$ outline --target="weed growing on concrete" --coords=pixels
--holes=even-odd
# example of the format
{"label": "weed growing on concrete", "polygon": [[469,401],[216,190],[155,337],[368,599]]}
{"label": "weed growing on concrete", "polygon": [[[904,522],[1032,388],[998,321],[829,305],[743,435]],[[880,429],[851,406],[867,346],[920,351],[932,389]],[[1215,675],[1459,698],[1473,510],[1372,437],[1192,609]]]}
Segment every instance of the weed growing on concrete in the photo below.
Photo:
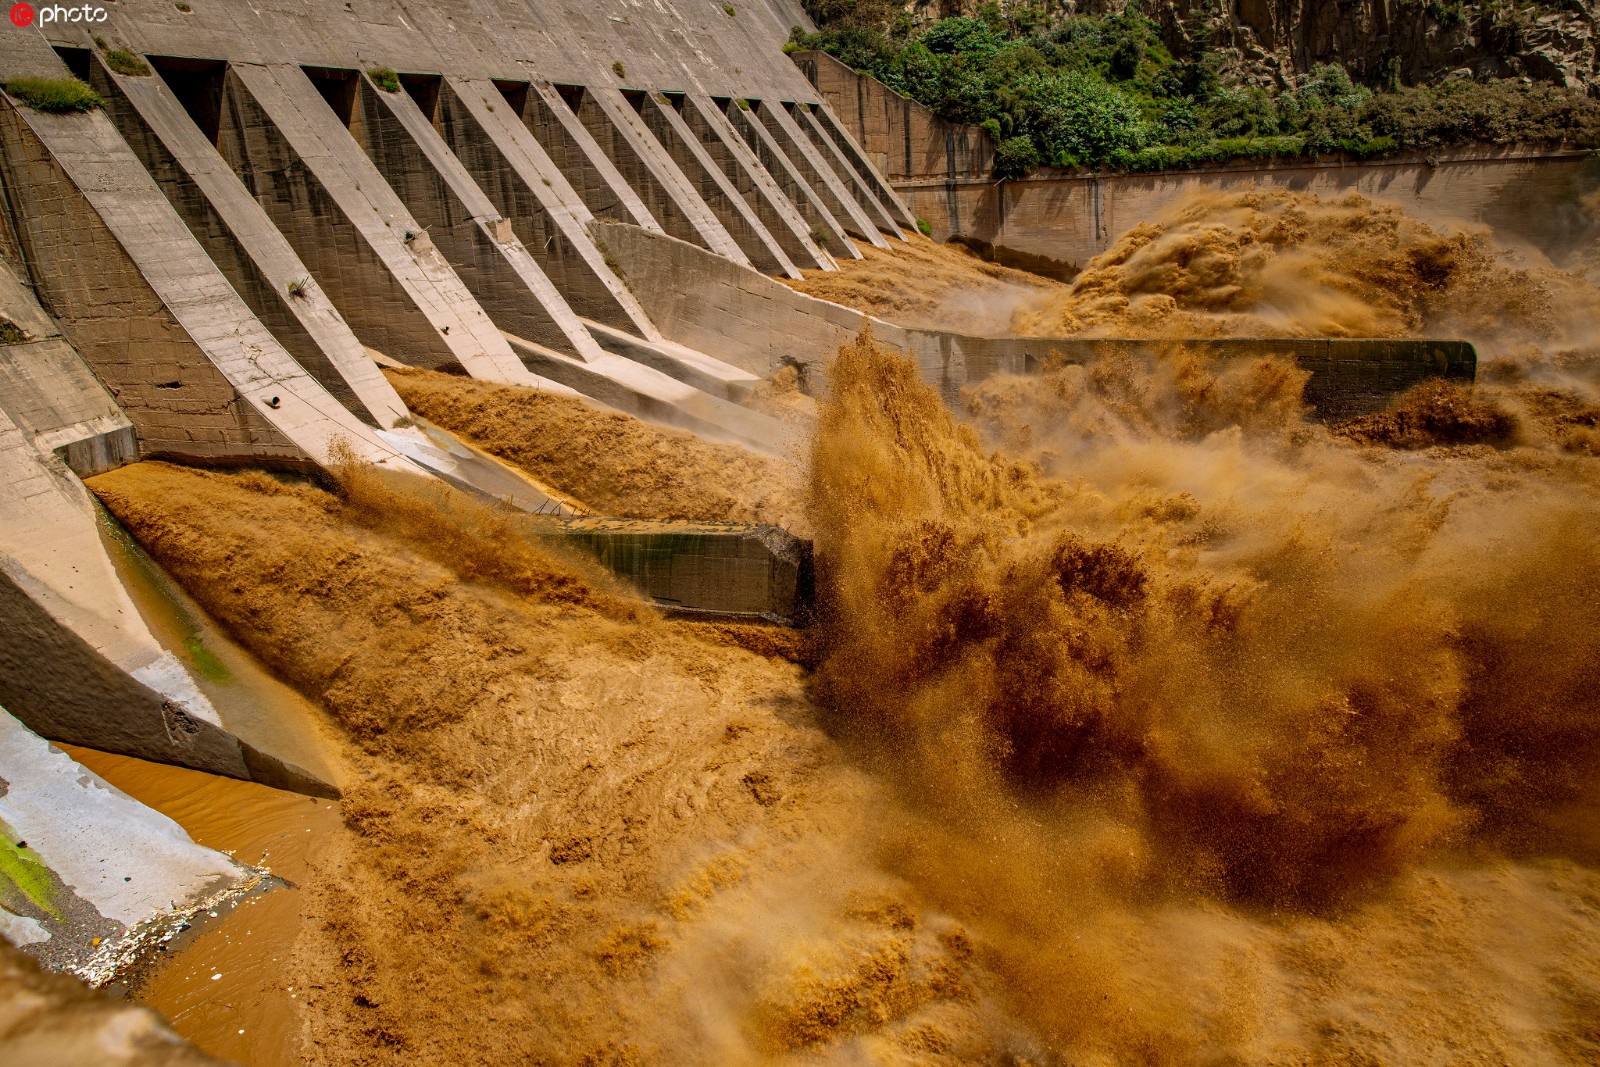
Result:
{"label": "weed growing on concrete", "polygon": [[736,17],[737,13],[735,8],[731,5],[724,5],[723,9],[729,17]]}
{"label": "weed growing on concrete", "polygon": [[287,291],[290,296],[296,298],[305,298],[309,292],[310,278],[308,276],[301,279],[289,282],[287,286]]}
{"label": "weed growing on concrete", "polygon": [[150,76],[152,72],[147,63],[139,56],[128,50],[120,48],[109,48],[104,50],[104,58],[107,65],[116,73],[124,76],[139,77]]}
{"label": "weed growing on concrete", "polygon": [[12,345],[24,343],[29,339],[26,332],[10,320],[0,316],[0,345]]}
{"label": "weed growing on concrete", "polygon": [[824,249],[828,248],[830,244],[831,236],[823,226],[817,225],[812,227],[810,234],[811,238],[815,244]]}
{"label": "weed growing on concrete", "polygon": [[735,102],[738,107],[741,111],[750,111],[750,106],[749,101],[743,98],[739,98]]}
{"label": "weed growing on concrete", "polygon": [[917,220],[917,229],[925,236],[931,237],[932,230],[930,225],[926,220],[919,217]]}
{"label": "weed growing on concrete", "polygon": [[398,75],[393,69],[386,67],[374,67],[367,70],[368,76],[376,87],[383,91],[390,93],[398,93],[401,89],[401,84]]}
{"label": "weed growing on concrete", "polygon": [[87,84],[76,78],[49,78],[21,77],[5,82],[5,92],[36,111],[56,113],[83,112],[103,107],[103,101]]}
{"label": "weed growing on concrete", "polygon": [[619,79],[626,77],[625,66],[621,61],[615,61],[612,65],[612,69],[614,73]]}
{"label": "weed growing on concrete", "polygon": [[188,3],[180,2],[175,4],[176,9],[184,13],[191,13],[193,9]]}

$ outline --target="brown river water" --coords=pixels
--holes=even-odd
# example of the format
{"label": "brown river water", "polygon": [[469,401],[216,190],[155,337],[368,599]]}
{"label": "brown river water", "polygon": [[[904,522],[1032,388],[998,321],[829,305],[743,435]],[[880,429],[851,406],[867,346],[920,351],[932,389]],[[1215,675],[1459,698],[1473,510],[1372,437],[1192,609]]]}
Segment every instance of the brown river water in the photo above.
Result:
{"label": "brown river water", "polygon": [[[1283,195],[1194,202],[1128,237],[1049,303],[1033,287],[1009,310],[1087,329],[1322,332],[1344,319],[1399,336],[1452,328],[1478,342],[1485,369],[1479,388],[1419,390],[1388,414],[1332,429],[1302,421],[1302,372],[1273,357],[1219,366],[1181,350],[982,383],[952,413],[904,359],[864,338],[840,351],[799,492],[823,568],[823,615],[803,656],[760,655],[658,617],[580,561],[550,554],[509,518],[445,491],[345,468],[331,488],[145,462],[92,480],[102,502],[228,636],[329,717],[349,774],[338,821],[328,804],[134,765],[95,768],[215,843],[301,884],[259,899],[180,954],[142,995],[209,1051],[266,1063],[293,1047],[313,1063],[1415,1064],[1600,1061],[1600,473],[1592,287],[1582,269],[1528,271],[1501,261],[1481,236],[1431,232],[1385,208]],[[721,508],[787,509],[753,461],[701,452],[705,498]],[[540,479],[582,500],[580,456],[527,454]],[[429,377],[431,419],[471,440],[470,408]],[[516,418],[584,419],[527,408],[475,427],[514,464]],[[1276,269],[1321,288],[1310,296],[1272,280]]]}

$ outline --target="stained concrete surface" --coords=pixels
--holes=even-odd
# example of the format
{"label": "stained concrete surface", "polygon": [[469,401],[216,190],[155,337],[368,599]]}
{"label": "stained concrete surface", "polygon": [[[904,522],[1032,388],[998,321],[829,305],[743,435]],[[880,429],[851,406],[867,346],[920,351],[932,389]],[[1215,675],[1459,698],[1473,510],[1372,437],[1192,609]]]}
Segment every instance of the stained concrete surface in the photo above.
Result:
{"label": "stained concrete surface", "polygon": [[196,913],[226,895],[260,881],[260,875],[217,852],[196,845],[176,823],[128,797],[36,735],[0,707],[0,851],[7,859],[0,867],[0,933],[51,967],[75,972],[96,983],[114,978]]}

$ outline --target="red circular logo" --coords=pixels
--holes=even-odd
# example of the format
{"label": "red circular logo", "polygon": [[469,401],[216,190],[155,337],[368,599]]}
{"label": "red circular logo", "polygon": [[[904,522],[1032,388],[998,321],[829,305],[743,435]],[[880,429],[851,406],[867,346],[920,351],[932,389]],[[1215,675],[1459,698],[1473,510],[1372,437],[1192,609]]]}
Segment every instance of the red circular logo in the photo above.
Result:
{"label": "red circular logo", "polygon": [[10,15],[11,20],[16,26],[25,27],[33,22],[35,15],[33,7],[27,3],[17,3],[11,8]]}

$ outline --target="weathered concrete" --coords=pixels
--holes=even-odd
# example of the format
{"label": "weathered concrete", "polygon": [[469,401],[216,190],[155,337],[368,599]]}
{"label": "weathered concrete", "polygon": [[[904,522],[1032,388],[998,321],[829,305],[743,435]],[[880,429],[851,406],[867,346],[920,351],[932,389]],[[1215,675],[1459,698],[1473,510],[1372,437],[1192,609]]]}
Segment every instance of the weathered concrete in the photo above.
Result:
{"label": "weathered concrete", "polygon": [[711,158],[732,182],[782,249],[803,269],[836,270],[836,262],[811,236],[810,225],[721,110],[708,96],[690,93],[681,95],[684,105],[681,113],[686,125],[699,139]]}
{"label": "weathered concrete", "polygon": [[752,265],[767,273],[781,273],[794,278],[803,276],[728,176],[678,112],[684,101],[683,97],[670,98],[660,92],[638,95],[634,100],[647,127],[694,183],[697,191],[748,256]]}
{"label": "weathered concrete", "polygon": [[497,326],[582,359],[595,353],[595,345],[576,315],[515,234],[514,229],[480,189],[409,94],[382,92],[362,75],[356,104],[364,118],[358,127],[360,143],[394,189]]}
{"label": "weathered concrete", "polygon": [[349,326],[320,289],[309,286],[293,297],[288,287],[310,275],[308,269],[162,78],[116,76],[97,58],[93,61],[91,81],[104,98],[113,121],[189,228],[250,309],[304,368],[354,415],[372,426],[390,426],[405,416],[405,406],[369,359]]}
{"label": "weathered concrete", "polygon": [[262,882],[263,875],[191,840],[178,824],[127,796],[33,733],[0,707],[0,856],[0,934],[53,968],[71,971],[98,985],[115,976],[137,958],[153,951],[193,915]]}
{"label": "weathered concrete", "polygon": [[872,78],[859,75],[823,53],[806,52],[794,58],[913,210],[930,222],[936,240],[958,235],[990,251],[996,260],[1066,279],[1133,225],[1160,216],[1199,190],[1241,191],[1259,187],[1283,188],[1333,198],[1354,193],[1399,204],[1408,214],[1436,226],[1484,225],[1493,229],[1496,241],[1535,264],[1564,264],[1600,239],[1600,221],[1583,204],[1600,186],[1600,161],[1590,153],[1483,147],[1438,150],[1378,160],[1295,160],[1273,163],[1249,161],[1155,174],[1104,174],[1042,170],[1024,179],[998,182],[992,176],[993,142],[983,130],[946,122]]}
{"label": "weathered concrete", "polygon": [[63,21],[43,28],[51,44],[92,47],[91,32],[146,55],[224,58],[233,62],[361,69],[380,64],[404,72],[445,72],[477,79],[699,91],[718,96],[746,95],[774,99],[815,99],[815,94],[780,49],[792,26],[810,24],[796,0],[744,0],[730,16],[720,1],[694,0],[644,4],[633,0],[477,0],[469,5],[443,0],[409,0],[405,3],[306,3],[300,0],[212,0],[181,13],[170,0],[121,0],[105,5],[109,19],[92,27]]}
{"label": "weathered concrete", "polygon": [[[581,93],[581,86],[558,87],[534,82],[523,96],[522,119],[595,217],[636,224],[648,229],[664,232],[641,198],[598,144],[562,94]],[[508,98],[508,103],[515,108],[515,98]]]}
{"label": "weathered concrete", "polygon": [[458,366],[475,377],[511,383],[524,382],[523,370],[487,316],[306,75],[296,68],[235,65],[229,68],[220,137],[224,155],[309,266],[314,276],[365,344],[410,362],[436,367]]}
{"label": "weathered concrete", "polygon": [[16,106],[8,99],[0,109],[0,133],[12,214],[40,292],[74,344],[136,427],[142,453],[210,462],[324,462],[336,438],[373,462],[403,462],[302,369],[249,310],[207,255],[104,114],[46,115]]}
{"label": "weathered concrete", "polygon": [[[605,404],[656,423],[690,430],[710,437],[728,440],[771,453],[782,452],[790,435],[781,421],[692,386],[662,371],[628,357],[606,354],[588,361],[579,361],[510,335],[507,339],[532,371]],[[689,247],[696,247],[661,234],[655,236]],[[754,277],[765,277],[751,270]]]}
{"label": "weathered concrete", "polygon": [[138,447],[133,426],[25,286],[11,272],[9,267],[0,263],[0,315],[25,332],[26,342],[0,346],[0,407],[41,455],[57,454],[73,472],[84,478],[137,459]]}
{"label": "weathered concrete", "polygon": [[218,713],[173,654],[160,646],[131,602],[105,552],[99,524],[103,521],[84,487],[55,459],[32,448],[23,431],[0,410],[0,701],[35,731],[51,739],[322,795],[330,795],[332,786],[242,742],[224,727]]}
{"label": "weathered concrete", "polygon": [[513,230],[571,306],[581,317],[597,320],[651,339],[660,336],[594,244],[586,228],[594,217],[567,179],[491,82],[446,78],[440,98],[440,125],[445,141],[502,215],[512,223]]}
{"label": "weathered concrete", "polygon": [[880,170],[869,161],[866,151],[827,103],[812,106],[811,112],[817,119],[819,124],[845,155],[859,174],[870,184],[882,203],[890,207],[895,215],[908,229],[919,230],[919,220]]}
{"label": "weathered concrete", "polygon": [[749,265],[748,258],[711,209],[621,92],[603,86],[586,88],[573,101],[577,115],[597,143],[633,188],[638,191],[667,234],[695,243],[742,264]]}
{"label": "weathered concrete", "polygon": [[604,566],[633,583],[641,592],[672,612],[688,615],[764,621],[792,625],[808,622],[815,601],[811,545],[776,526],[673,523],[618,519],[578,518],[553,524],[551,535],[594,554]]}
{"label": "weathered concrete", "polygon": [[648,342],[597,323],[588,323],[591,334],[606,351],[651,368],[705,393],[738,403],[745,403],[763,379],[741,368],[668,340]]}
{"label": "weathered concrete", "polygon": [[862,256],[849,239],[846,228],[833,214],[818,192],[793,162],[751,105],[729,100],[720,112],[756,156],[759,162],[810,226],[811,240],[824,246],[829,253],[858,259]]}
{"label": "weathered concrete", "polygon": [[838,176],[845,188],[883,233],[904,240],[905,234],[897,224],[891,211],[879,197],[875,185],[864,179],[853,162],[822,124],[817,115],[819,109],[807,104],[798,104],[784,107],[797,127],[810,139],[818,155]]}
{"label": "weathered concrete", "polygon": [[[869,326],[880,341],[911,354],[925,379],[938,386],[948,401],[955,402],[962,386],[998,373],[1028,373],[1052,361],[1085,362],[1113,351],[1154,351],[1175,342],[1230,358],[1276,355],[1292,359],[1313,373],[1306,392],[1320,419],[1338,418],[1379,408],[1390,396],[1426,378],[1438,376],[1471,381],[1476,371],[1472,346],[1456,341],[1246,339],[1236,340],[1128,341],[1069,338],[980,337],[902,327],[829,302],[806,296],[756,272],[743,270],[686,243],[621,224],[601,224],[603,238],[629,278],[637,278],[636,293],[668,337],[692,348],[717,351],[723,359],[765,379],[784,366],[796,367],[808,392],[825,391],[827,365],[837,348]],[[672,278],[695,276],[694,287],[672,285]]]}
{"label": "weathered concrete", "polygon": [[75,350],[64,338],[58,336],[0,348],[0,410],[4,411],[41,453],[56,453],[76,475],[86,478],[138,459],[138,442],[132,423],[123,415]]}
{"label": "weathered concrete", "polygon": [[[988,180],[994,167],[994,142],[984,130],[942,120],[928,108],[871,77],[860,75],[826,52],[802,51],[790,57],[850,132],[872,166],[896,186],[908,180],[963,179]],[[937,228],[941,220],[929,219]]]}
{"label": "weathered concrete", "polygon": [[835,218],[842,223],[855,235],[881,248],[888,248],[887,242],[874,222],[861,207],[834,169],[820,154],[810,139],[797,125],[782,102],[751,102],[751,109],[757,121],[766,125],[815,194],[821,197]]}

